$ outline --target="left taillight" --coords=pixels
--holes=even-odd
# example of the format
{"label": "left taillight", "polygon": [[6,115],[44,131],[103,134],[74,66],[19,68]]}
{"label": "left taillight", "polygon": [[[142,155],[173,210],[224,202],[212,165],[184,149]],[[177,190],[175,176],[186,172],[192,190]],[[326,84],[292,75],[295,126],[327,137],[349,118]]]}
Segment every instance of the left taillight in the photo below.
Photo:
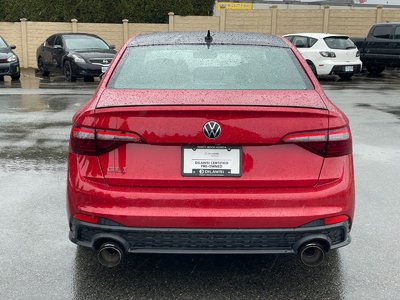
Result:
{"label": "left taillight", "polygon": [[343,156],[352,153],[352,141],[350,129],[347,125],[346,127],[339,128],[323,130],[319,131],[301,132],[290,134],[284,137],[283,140],[284,143],[293,143],[298,145],[312,152],[324,157],[332,157]]}
{"label": "left taillight", "polygon": [[73,127],[71,132],[70,141],[70,152],[83,155],[96,156],[108,152],[119,147],[120,145],[128,143],[137,143],[142,141],[139,135],[135,133],[103,129],[99,129],[84,127]]}

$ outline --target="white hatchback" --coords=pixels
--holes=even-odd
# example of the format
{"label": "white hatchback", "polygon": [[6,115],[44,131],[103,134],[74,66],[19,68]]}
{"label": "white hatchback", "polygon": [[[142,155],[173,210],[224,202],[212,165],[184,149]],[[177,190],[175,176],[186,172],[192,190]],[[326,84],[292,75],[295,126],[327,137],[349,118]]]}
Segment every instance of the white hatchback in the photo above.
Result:
{"label": "white hatchback", "polygon": [[312,33],[298,33],[296,34],[289,34],[284,36],[297,47],[299,51],[305,59],[316,76],[325,75],[338,75],[342,79],[349,79],[355,74],[360,72],[362,68],[362,63],[360,59],[360,54],[356,46],[348,36],[334,34]]}

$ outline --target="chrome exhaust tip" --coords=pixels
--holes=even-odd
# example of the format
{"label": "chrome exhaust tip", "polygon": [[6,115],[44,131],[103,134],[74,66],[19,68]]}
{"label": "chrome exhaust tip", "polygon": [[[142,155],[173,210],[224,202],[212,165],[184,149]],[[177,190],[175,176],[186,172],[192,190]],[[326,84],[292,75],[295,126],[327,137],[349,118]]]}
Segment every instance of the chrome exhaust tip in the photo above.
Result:
{"label": "chrome exhaust tip", "polygon": [[118,266],[121,262],[124,256],[124,252],[120,246],[112,242],[106,242],[100,246],[97,252],[97,258],[100,264],[108,268],[112,268]]}
{"label": "chrome exhaust tip", "polygon": [[301,247],[299,251],[299,256],[302,263],[307,266],[311,267],[315,267],[320,265],[324,261],[325,255],[325,251],[323,247],[320,244],[316,243],[308,243]]}

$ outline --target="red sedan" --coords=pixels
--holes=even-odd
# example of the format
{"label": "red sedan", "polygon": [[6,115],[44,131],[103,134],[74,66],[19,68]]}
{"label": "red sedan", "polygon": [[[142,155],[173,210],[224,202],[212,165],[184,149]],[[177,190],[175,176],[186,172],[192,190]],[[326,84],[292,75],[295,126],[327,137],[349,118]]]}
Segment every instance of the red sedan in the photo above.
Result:
{"label": "red sedan", "polygon": [[74,116],[69,148],[67,202],[71,242],[97,250],[98,261],[109,268],[118,265],[127,253],[295,253],[306,265],[315,266],[322,262],[326,252],[349,244],[354,211],[354,181],[351,133],[347,117],[327,98],[311,70],[296,49],[284,39],[272,35],[249,33],[162,33],[137,36],[128,42],[118,53],[94,95]]}

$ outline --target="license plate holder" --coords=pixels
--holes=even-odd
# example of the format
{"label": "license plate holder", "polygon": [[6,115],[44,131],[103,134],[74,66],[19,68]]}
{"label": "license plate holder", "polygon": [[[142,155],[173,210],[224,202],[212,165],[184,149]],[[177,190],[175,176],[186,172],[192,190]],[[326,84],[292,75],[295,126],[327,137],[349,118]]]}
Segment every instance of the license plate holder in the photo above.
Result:
{"label": "license plate holder", "polygon": [[354,70],[354,66],[345,66],[345,72],[353,72]]}
{"label": "license plate holder", "polygon": [[182,152],[181,175],[187,177],[238,177],[242,176],[242,147],[238,146],[182,146]]}

